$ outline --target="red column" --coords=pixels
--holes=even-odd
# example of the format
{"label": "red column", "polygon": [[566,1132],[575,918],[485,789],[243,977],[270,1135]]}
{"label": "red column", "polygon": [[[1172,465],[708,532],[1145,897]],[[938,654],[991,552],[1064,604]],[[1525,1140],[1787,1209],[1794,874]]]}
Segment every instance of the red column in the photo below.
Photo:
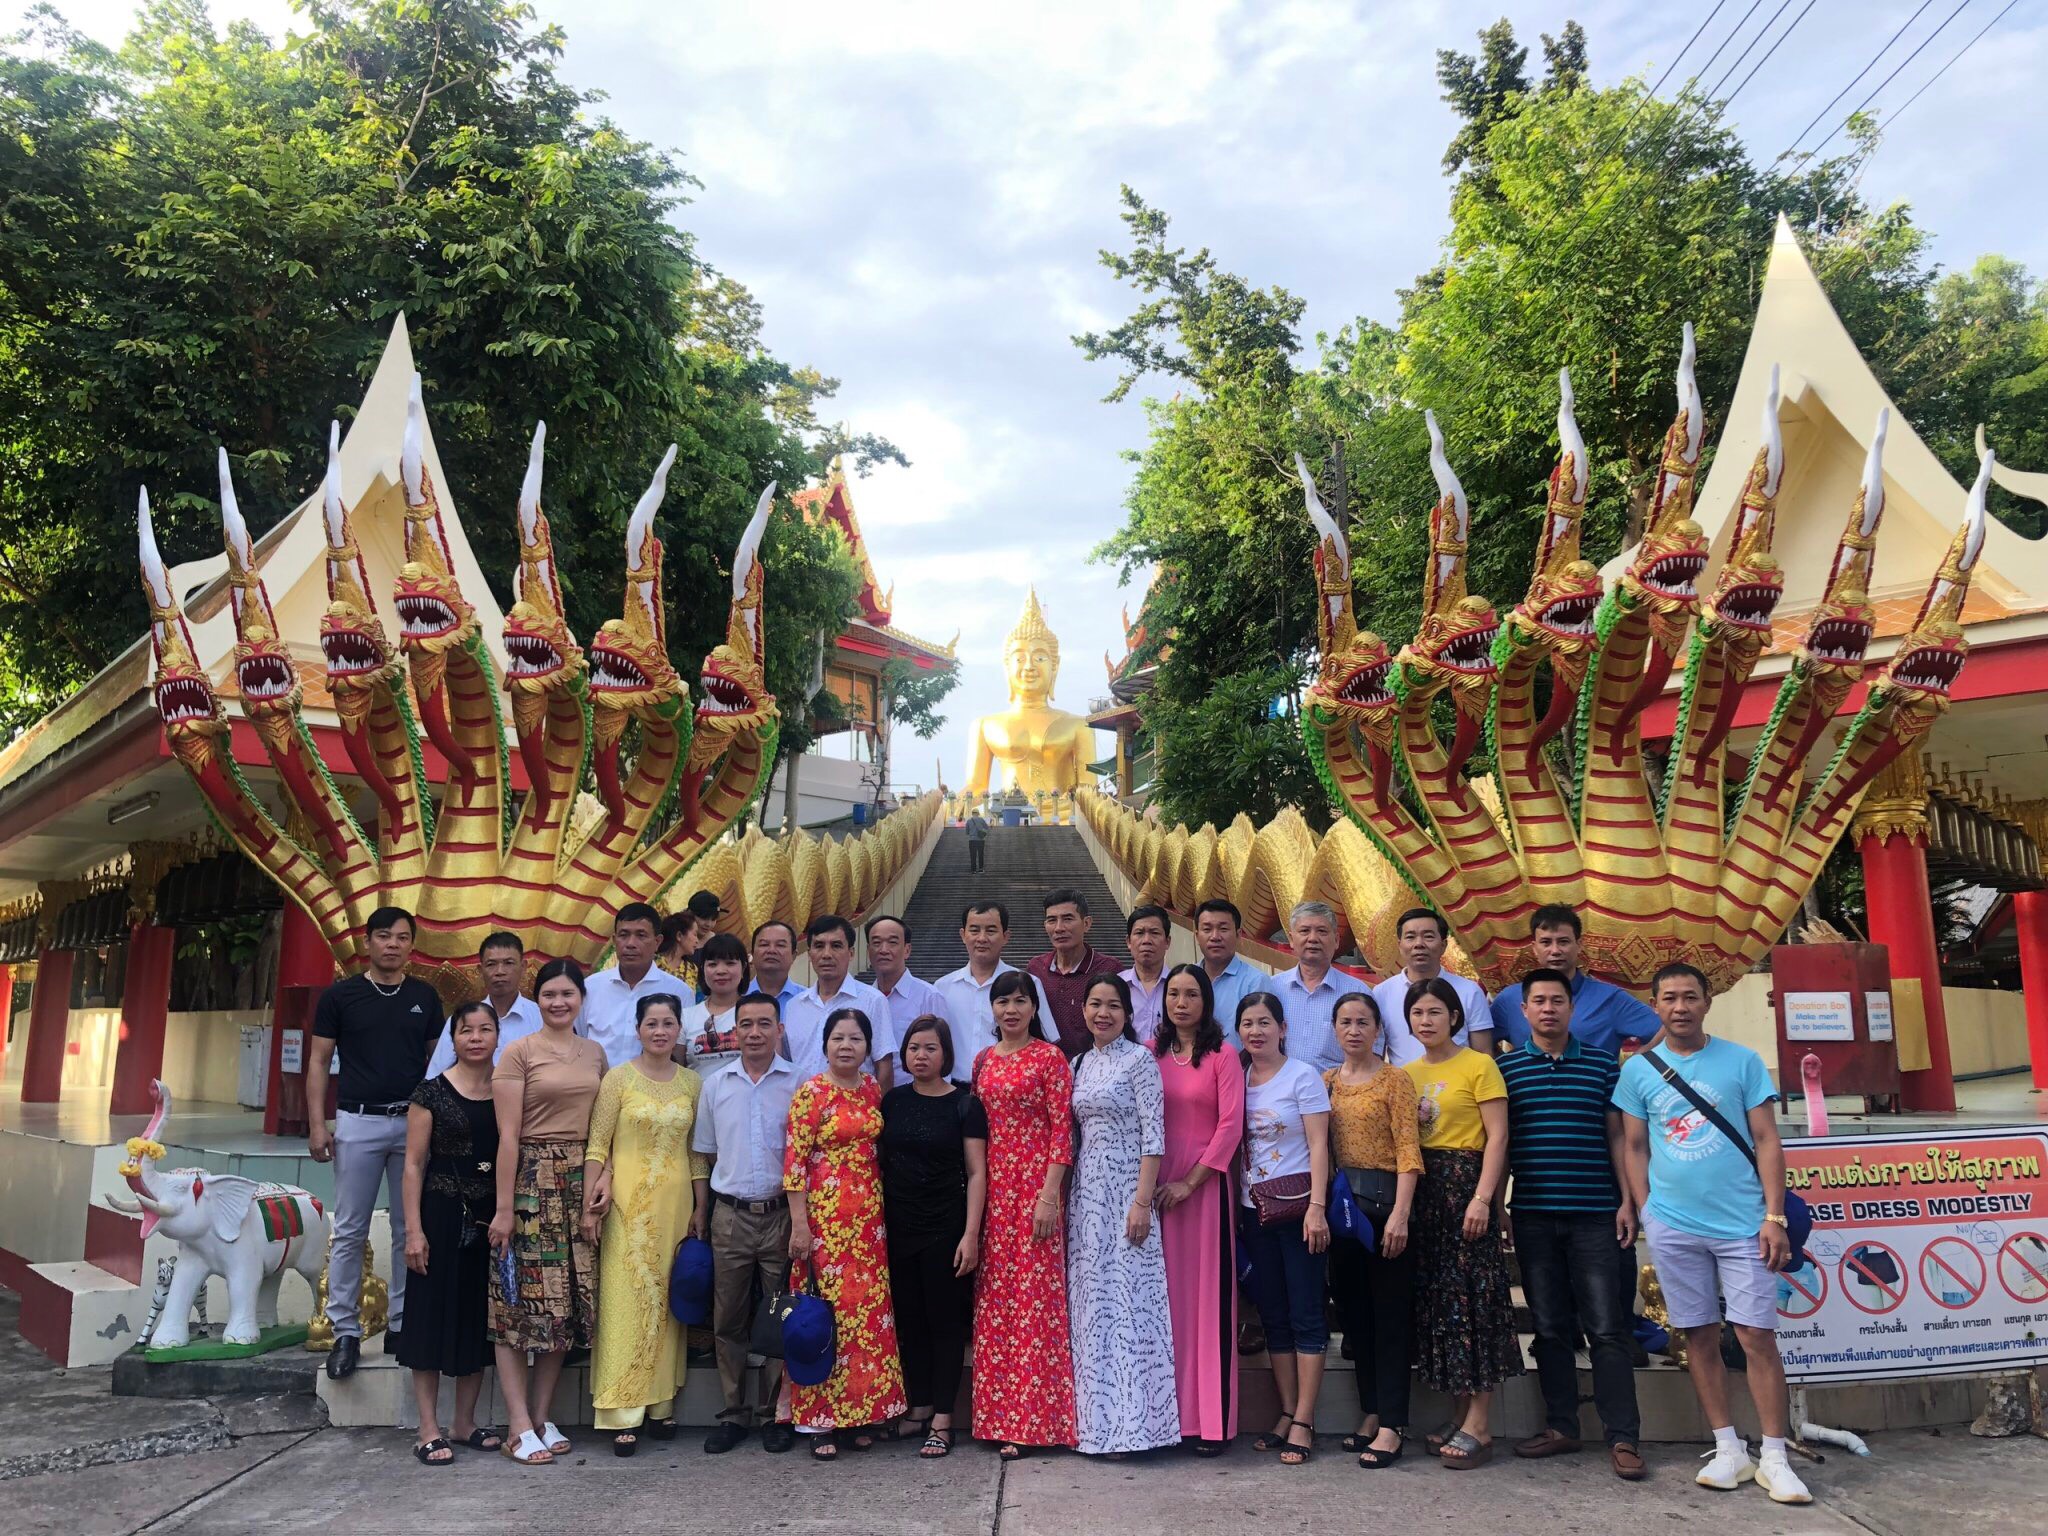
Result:
{"label": "red column", "polygon": [[37,976],[31,996],[29,1031],[24,1054],[21,1103],[55,1103],[60,1097],[67,1042],[69,1004],[75,960],[73,952],[45,949],[39,953]]}
{"label": "red column", "polygon": [[2013,895],[2014,916],[2025,1004],[2033,1086],[2038,1089],[2048,1089],[2048,891],[2024,891]]}
{"label": "red column", "polygon": [[[273,1006],[264,1127],[266,1135],[302,1135],[307,1129],[303,1074],[312,1018],[312,999],[335,978],[333,957],[315,922],[295,903],[287,900],[282,913],[277,991]],[[294,1044],[292,1069],[286,1071],[287,1043]]]}
{"label": "red column", "polygon": [[1923,834],[1893,831],[1888,837],[1872,832],[1861,837],[1859,849],[1865,876],[1869,940],[1887,945],[1893,978],[1917,977],[1921,982],[1930,1062],[1930,1069],[1902,1074],[1902,1100],[1909,1110],[1954,1111],[1956,1103]]}
{"label": "red column", "polygon": [[152,1109],[151,1084],[162,1072],[175,945],[175,929],[139,922],[131,928],[121,1009],[122,1013],[109,1107],[112,1115],[147,1114]]}
{"label": "red column", "polygon": [[0,1075],[4,1075],[5,1063],[9,1048],[9,1036],[12,1019],[12,997],[14,981],[13,966],[0,964]]}

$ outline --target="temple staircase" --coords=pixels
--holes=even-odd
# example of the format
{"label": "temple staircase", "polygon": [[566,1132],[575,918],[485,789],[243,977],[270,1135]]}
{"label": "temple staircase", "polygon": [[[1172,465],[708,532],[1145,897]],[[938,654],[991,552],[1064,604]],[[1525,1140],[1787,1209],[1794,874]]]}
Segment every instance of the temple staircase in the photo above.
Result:
{"label": "temple staircase", "polygon": [[1080,891],[1093,918],[1090,945],[1128,964],[1123,912],[1091,858],[1079,831],[1071,826],[992,827],[988,838],[984,871],[970,872],[966,832],[953,826],[943,830],[908,905],[901,914],[912,937],[911,973],[931,981],[968,963],[959,935],[963,908],[973,900],[999,900],[1009,912],[1011,937],[1004,959],[1017,966],[1048,950],[1042,924],[1043,898],[1048,891],[1065,886]]}

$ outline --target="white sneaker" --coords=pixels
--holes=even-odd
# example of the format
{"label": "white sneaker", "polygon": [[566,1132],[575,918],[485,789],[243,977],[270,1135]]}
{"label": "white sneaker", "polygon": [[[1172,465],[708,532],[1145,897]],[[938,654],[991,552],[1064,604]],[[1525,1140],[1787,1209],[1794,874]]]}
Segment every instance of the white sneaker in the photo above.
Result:
{"label": "white sneaker", "polygon": [[1813,1498],[1806,1486],[1789,1464],[1788,1458],[1782,1454],[1764,1456],[1754,1473],[1756,1483],[1765,1490],[1773,1501],[1783,1504],[1810,1504]]}
{"label": "white sneaker", "polygon": [[1733,1490],[1757,1476],[1757,1468],[1750,1458],[1745,1444],[1732,1449],[1717,1449],[1703,1458],[1708,1462],[1695,1477],[1699,1485],[1722,1490]]}

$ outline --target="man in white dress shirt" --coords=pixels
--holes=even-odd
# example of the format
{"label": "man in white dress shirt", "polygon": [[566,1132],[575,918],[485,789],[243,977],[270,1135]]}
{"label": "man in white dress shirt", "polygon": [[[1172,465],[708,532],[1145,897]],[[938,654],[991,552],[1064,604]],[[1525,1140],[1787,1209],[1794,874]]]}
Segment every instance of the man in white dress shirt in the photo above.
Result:
{"label": "man in white dress shirt", "polygon": [[[1366,983],[1334,967],[1338,929],[1334,911],[1326,902],[1310,901],[1297,904],[1289,915],[1289,938],[1298,965],[1273,977],[1269,989],[1280,999],[1287,1023],[1286,1052],[1288,1058],[1305,1061],[1319,1073],[1342,1063],[1342,1051],[1335,1038],[1332,1017],[1337,1000],[1347,994],[1368,991]],[[1253,986],[1250,991],[1269,990]]]}
{"label": "man in white dress shirt", "polygon": [[[961,938],[969,956],[968,964],[939,978],[934,986],[945,1007],[953,1031],[955,1050],[954,1080],[970,1084],[975,1056],[995,1041],[996,1031],[989,991],[996,977],[1015,968],[1001,959],[1009,937],[1009,917],[1005,904],[993,900],[969,902],[962,915]],[[1056,1033],[1051,1009],[1042,987],[1034,980],[1041,1023],[1048,1037]]]}
{"label": "man in white dress shirt", "polygon": [[795,960],[797,935],[793,925],[779,919],[770,919],[755,929],[750,946],[753,981],[750,989],[776,998],[779,1008],[786,1009],[791,1000],[804,988],[789,978]]}
{"label": "man in white dress shirt", "polygon": [[1170,917],[1163,908],[1153,905],[1136,906],[1127,917],[1127,947],[1134,964],[1119,973],[1129,986],[1133,1004],[1132,1023],[1142,1044],[1151,1047],[1163,1022],[1163,992],[1166,954],[1169,942]]}
{"label": "man in white dress shirt", "polygon": [[[872,985],[888,1002],[892,1040],[899,1043],[912,1021],[930,1013],[952,1024],[944,1001],[934,985],[908,973],[912,942],[903,919],[891,914],[881,914],[870,919],[864,928],[873,975]],[[956,1075],[960,1072],[956,1039]]]}
{"label": "man in white dress shirt", "polygon": [[[517,935],[499,930],[488,935],[479,947],[479,971],[487,989],[486,998],[498,1015],[497,1045],[494,1055],[494,1063],[508,1045],[542,1027],[537,1005],[520,991],[524,978],[523,946]],[[445,1024],[428,1064],[425,1077],[432,1079],[455,1065],[456,1057],[450,1028]]]}
{"label": "man in white dress shirt", "polygon": [[604,1048],[609,1066],[616,1066],[642,1054],[636,1026],[636,1005],[643,996],[666,994],[679,998],[678,1010],[695,1000],[694,991],[686,982],[653,966],[660,944],[661,916],[650,904],[635,902],[621,906],[615,919],[613,939],[614,965],[587,977],[585,1004],[577,1031]]}
{"label": "man in white dress shirt", "polygon": [[875,988],[850,976],[856,930],[847,919],[832,914],[814,918],[806,930],[807,952],[817,981],[793,996],[783,1010],[784,1051],[797,1068],[799,1083],[826,1070],[824,1047],[826,1021],[836,1009],[855,1007],[867,1016],[873,1029],[867,1065],[885,1094],[892,1085],[891,1059],[895,1047],[889,1000]]}
{"label": "man in white dress shirt", "polygon": [[1491,1057],[1493,1036],[1491,1007],[1483,989],[1471,979],[1446,971],[1441,964],[1448,937],[1447,926],[1438,912],[1421,906],[1402,913],[1397,926],[1397,940],[1404,967],[1372,988],[1392,1064],[1399,1066],[1420,1058],[1425,1050],[1408,1029],[1404,1004],[1408,990],[1415,982],[1442,976],[1458,994],[1465,1013],[1465,1026],[1454,1032],[1454,1039]]}

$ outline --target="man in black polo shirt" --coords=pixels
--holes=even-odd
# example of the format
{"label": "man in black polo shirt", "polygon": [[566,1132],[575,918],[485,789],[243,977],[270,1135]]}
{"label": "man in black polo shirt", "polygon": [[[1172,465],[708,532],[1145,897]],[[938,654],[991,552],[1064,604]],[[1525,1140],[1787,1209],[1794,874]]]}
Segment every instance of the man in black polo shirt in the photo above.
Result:
{"label": "man in black polo shirt", "polygon": [[1538,968],[1523,976],[1522,997],[1530,1038],[1497,1061],[1507,1087],[1513,1235],[1535,1335],[1533,1348],[1546,1409],[1546,1428],[1514,1447],[1518,1457],[1541,1458],[1580,1450],[1575,1338],[1583,1331],[1591,1357],[1595,1400],[1617,1477],[1638,1481],[1646,1470],[1638,1446],[1640,1422],[1626,1332],[1630,1324],[1613,1280],[1618,1251],[1635,1242],[1637,1214],[1623,1192],[1620,1115],[1610,1104],[1619,1069],[1615,1056],[1583,1045],[1571,1032],[1573,996],[1569,977],[1553,969]]}
{"label": "man in black polo shirt", "polygon": [[[415,941],[415,918],[401,907],[381,907],[371,914],[366,926],[367,970],[328,987],[317,1004],[306,1076],[310,1154],[315,1161],[334,1162],[334,1187],[326,1312],[336,1338],[325,1368],[330,1378],[341,1379],[356,1370],[362,1333],[359,1311],[365,1241],[380,1182],[387,1188],[391,1254],[387,1350],[401,1332],[405,1283],[403,1180],[408,1100],[421,1081],[441,1024],[442,1008],[435,990],[407,973]],[[336,1121],[331,1132],[325,1120],[327,1086],[336,1046],[340,1054]]]}

